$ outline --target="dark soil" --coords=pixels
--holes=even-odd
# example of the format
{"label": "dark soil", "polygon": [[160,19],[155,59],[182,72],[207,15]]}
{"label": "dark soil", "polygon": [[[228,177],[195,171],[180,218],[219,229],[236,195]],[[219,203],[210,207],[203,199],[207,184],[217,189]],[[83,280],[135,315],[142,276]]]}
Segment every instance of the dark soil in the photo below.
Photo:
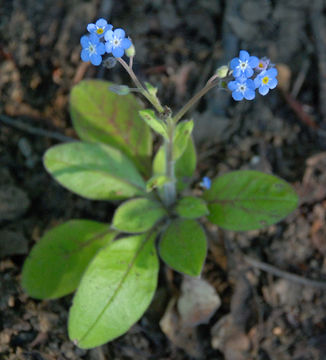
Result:
{"label": "dark soil", "polygon": [[[325,3],[321,0],[122,0],[118,1],[106,0],[2,0],[0,7],[0,313],[0,359],[52,360],[57,359],[203,359],[326,360],[326,80],[326,52]],[[109,221],[117,204],[85,200],[65,190],[52,180],[42,166],[42,154],[52,145],[64,140],[64,136],[75,137],[68,111],[69,93],[73,85],[85,78],[99,78],[129,85],[129,79],[119,65],[110,70],[94,67],[81,62],[79,39],[85,33],[86,24],[100,17],[108,18],[114,26],[125,28],[136,46],[135,71],[141,80],[146,80],[158,87],[161,101],[176,110],[203,86],[218,66],[225,64],[243,48],[258,56],[268,56],[279,69],[279,87],[266,97],[258,96],[255,101],[235,103],[227,92],[213,91],[204,98],[190,115],[196,120],[195,138],[197,142],[199,159],[194,185],[205,175],[212,177],[234,169],[256,169],[278,175],[294,185],[300,197],[300,207],[282,222],[265,230],[246,233],[225,232],[207,223],[210,250],[202,277],[216,289],[223,303],[208,322],[178,336],[161,329],[159,324],[169,301],[178,291],[180,277],[168,270],[162,272],[158,293],[149,311],[127,334],[107,345],[88,351],[78,349],[68,340],[66,325],[71,296],[55,301],[36,301],[26,295],[20,285],[22,264],[33,244],[39,240],[44,231],[71,218],[81,218]],[[299,275],[304,284],[291,280],[290,273]],[[262,271],[262,264],[274,266]],[[275,269],[284,271],[275,277]]]}

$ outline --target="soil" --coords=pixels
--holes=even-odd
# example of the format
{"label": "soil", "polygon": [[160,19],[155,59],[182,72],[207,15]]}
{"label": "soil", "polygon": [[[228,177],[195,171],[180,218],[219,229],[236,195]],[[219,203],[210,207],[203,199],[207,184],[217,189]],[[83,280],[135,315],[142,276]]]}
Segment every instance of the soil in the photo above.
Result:
{"label": "soil", "polygon": [[[19,360],[85,359],[89,360],[122,359],[216,359],[309,360],[326,359],[326,139],[326,53],[325,2],[321,0],[123,0],[119,1],[105,0],[2,0],[0,8],[0,315],[0,359]],[[127,76],[119,65],[111,69],[98,68],[81,62],[79,38],[86,32],[86,24],[100,17],[108,18],[114,26],[125,28],[136,46],[135,71],[141,80],[146,80],[158,87],[161,101],[176,110],[207,82],[218,66],[226,64],[243,48],[260,57],[268,56],[279,70],[279,86],[266,97],[258,96],[254,101],[235,103],[227,92],[211,91],[189,115],[196,121],[195,135],[199,160],[193,184],[194,193],[203,175],[212,177],[236,169],[255,169],[278,175],[293,184],[301,198],[298,209],[283,221],[262,231],[239,233],[223,231],[208,223],[209,253],[202,277],[214,288],[221,300],[221,305],[205,323],[190,329],[178,328],[173,331],[159,325],[169,303],[180,291],[181,277],[166,269],[162,271],[158,292],[149,311],[127,334],[104,346],[88,351],[79,349],[68,339],[66,325],[72,295],[59,300],[38,301],[28,297],[20,286],[22,264],[29,251],[47,229],[72,218],[82,218],[109,222],[117,204],[83,199],[61,188],[44,170],[42,157],[46,149],[68,137],[76,137],[69,115],[69,93],[73,85],[86,78],[106,79],[121,84],[130,84]],[[301,280],[291,278],[295,273]]]}

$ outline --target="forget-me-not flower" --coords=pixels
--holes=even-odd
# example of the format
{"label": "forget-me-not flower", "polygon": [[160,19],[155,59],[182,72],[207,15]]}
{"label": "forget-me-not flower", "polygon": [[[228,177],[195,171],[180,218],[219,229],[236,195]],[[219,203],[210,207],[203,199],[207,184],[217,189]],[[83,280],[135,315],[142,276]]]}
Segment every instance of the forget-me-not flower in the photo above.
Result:
{"label": "forget-me-not flower", "polygon": [[209,177],[205,176],[205,178],[204,176],[200,184],[204,189],[210,189],[211,187],[211,179]]}
{"label": "forget-me-not flower", "polygon": [[90,34],[89,36],[86,35],[81,37],[80,42],[82,46],[81,57],[82,60],[86,62],[90,60],[92,64],[97,66],[101,64],[102,60],[102,56],[105,52],[105,47],[103,43],[100,40],[98,36],[94,34]]}
{"label": "forget-me-not flower", "polygon": [[108,53],[112,53],[114,57],[119,58],[123,56],[126,49],[128,49],[132,44],[133,43],[129,39],[125,37],[125,32],[123,29],[119,28],[115,30],[114,31],[110,30],[106,32],[104,37],[106,41],[105,46],[106,52]]}
{"label": "forget-me-not flower", "polygon": [[255,88],[258,88],[259,93],[262,95],[266,95],[269,91],[270,89],[274,89],[277,85],[278,81],[277,81],[276,77],[278,73],[276,68],[271,68],[269,69],[261,72],[254,80]]}
{"label": "forget-me-not flower", "polygon": [[244,80],[241,78],[237,79],[228,83],[228,87],[232,92],[232,96],[234,100],[239,101],[243,100],[243,98],[248,99],[246,100],[251,100],[255,98],[255,85],[253,80],[252,79],[248,79]]}
{"label": "forget-me-not flower", "polygon": [[88,24],[87,29],[91,34],[96,34],[99,38],[103,37],[106,31],[111,30],[112,30],[113,26],[112,25],[107,23],[107,20],[101,18],[97,20],[95,24],[93,23]]}
{"label": "forget-me-not flower", "polygon": [[254,70],[252,69],[256,68],[259,63],[259,59],[255,56],[250,56],[248,52],[244,50],[240,50],[239,57],[233,58],[230,63],[230,67],[233,71],[233,76],[236,78],[240,78],[245,81],[245,78],[249,78],[254,74]]}

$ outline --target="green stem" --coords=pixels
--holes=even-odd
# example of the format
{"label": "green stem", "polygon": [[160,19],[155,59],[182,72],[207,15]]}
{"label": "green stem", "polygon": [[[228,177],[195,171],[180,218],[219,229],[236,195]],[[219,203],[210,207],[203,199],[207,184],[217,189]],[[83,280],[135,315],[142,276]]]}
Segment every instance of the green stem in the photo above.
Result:
{"label": "green stem", "polygon": [[163,190],[164,188],[164,199],[165,205],[169,207],[175,202],[176,198],[176,190],[175,167],[175,162],[173,159],[173,147],[174,133],[175,125],[171,117],[167,119],[168,133],[168,139],[165,139],[165,147],[166,167],[165,171],[166,175],[171,181],[164,185]]}
{"label": "green stem", "polygon": [[210,90],[217,85],[216,81],[211,81],[213,82],[209,82],[197,93],[184,105],[174,117],[173,120],[175,124],[187,113],[192,106],[196,104],[196,102]]}
{"label": "green stem", "polygon": [[153,106],[159,113],[163,113],[164,111],[163,107],[162,107],[157,98],[154,98],[141,83],[138,79],[131,66],[126,63],[122,58],[117,58],[117,60],[124,68],[128,73],[131,78],[141,93]]}

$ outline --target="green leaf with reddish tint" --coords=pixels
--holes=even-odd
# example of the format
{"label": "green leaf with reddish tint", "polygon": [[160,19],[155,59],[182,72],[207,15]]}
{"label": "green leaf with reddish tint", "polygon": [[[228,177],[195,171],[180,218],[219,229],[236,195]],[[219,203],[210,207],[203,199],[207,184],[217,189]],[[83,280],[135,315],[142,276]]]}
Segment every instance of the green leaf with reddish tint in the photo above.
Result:
{"label": "green leaf with reddish tint", "polygon": [[88,220],[71,220],[48,231],[35,245],[24,263],[22,275],[22,286],[30,296],[39,299],[55,299],[75,291],[86,268],[99,249],[109,244],[118,233],[110,229],[109,225]]}
{"label": "green leaf with reddish tint", "polygon": [[75,130],[80,138],[85,141],[96,142],[103,142],[119,149],[135,162],[136,166],[145,174],[148,174],[150,169],[150,159],[152,151],[152,138],[150,130],[146,123],[141,119],[138,113],[142,108],[135,97],[131,94],[120,96],[109,90],[109,86],[115,86],[110,82],[99,80],[83,80],[73,88],[70,97],[70,112]]}
{"label": "green leaf with reddish tint", "polygon": [[145,234],[122,238],[112,243],[104,249],[100,250],[88,267],[83,277],[73,300],[73,304],[70,310],[68,325],[69,338],[77,345],[82,348],[90,348],[99,346],[118,337],[128,331],[130,327],[140,319],[152,300],[157,284],[159,265],[155,247],[156,234]]}
{"label": "green leaf with reddish tint", "polygon": [[44,156],[44,165],[51,175],[63,186],[75,193],[86,198],[97,200],[117,200],[146,194],[145,182],[132,162],[121,151],[104,144],[98,143],[72,142],[54,146],[47,151]]}
{"label": "green leaf with reddish tint", "polygon": [[220,176],[213,181],[210,189],[205,192],[203,197],[207,202],[210,213],[208,219],[213,223],[223,228],[230,230],[241,231],[259,229],[276,223],[281,220],[293,211],[298,206],[298,196],[292,187],[285,181],[275,176],[256,171],[247,170],[245,171],[236,171]]}
{"label": "green leaf with reddish tint", "polygon": [[160,119],[156,116],[154,111],[150,109],[147,109],[139,111],[139,113],[142,118],[147,124],[149,126],[156,132],[161,135],[165,138],[168,139],[167,127],[164,121]]}
{"label": "green leaf with reddish tint", "polygon": [[165,231],[162,234],[159,246],[159,252],[161,257],[167,265],[179,272],[192,276],[199,276],[201,272],[206,257],[207,249],[207,245],[206,236],[204,231],[197,221],[188,219],[177,219],[172,221]]}
{"label": "green leaf with reddish tint", "polygon": [[176,212],[180,217],[189,218],[195,219],[208,214],[209,212],[206,204],[204,200],[200,198],[189,196],[180,199],[177,203],[175,209]]}
{"label": "green leaf with reddish tint", "polygon": [[115,212],[112,222],[113,227],[123,232],[133,233],[137,233],[144,232],[149,230],[162,218],[167,215],[166,211],[160,202],[145,198],[137,198],[125,202],[119,206]]}

